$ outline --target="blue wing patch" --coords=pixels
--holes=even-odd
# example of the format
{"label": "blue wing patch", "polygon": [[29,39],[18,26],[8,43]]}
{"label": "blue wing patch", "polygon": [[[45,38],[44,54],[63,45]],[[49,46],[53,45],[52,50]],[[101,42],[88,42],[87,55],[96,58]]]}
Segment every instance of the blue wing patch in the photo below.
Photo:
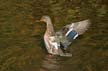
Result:
{"label": "blue wing patch", "polygon": [[78,33],[76,31],[72,30],[73,31],[70,31],[66,37],[70,40],[75,39],[76,39],[77,36],[78,38]]}

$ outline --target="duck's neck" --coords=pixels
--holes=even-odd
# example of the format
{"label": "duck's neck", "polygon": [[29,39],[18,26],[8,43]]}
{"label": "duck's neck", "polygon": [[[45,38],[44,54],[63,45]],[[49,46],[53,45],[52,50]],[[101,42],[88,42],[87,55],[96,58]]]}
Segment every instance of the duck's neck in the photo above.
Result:
{"label": "duck's neck", "polygon": [[47,20],[46,25],[47,23],[46,28],[46,32],[50,34],[50,35],[54,35],[55,33],[52,22],[49,18],[49,20]]}

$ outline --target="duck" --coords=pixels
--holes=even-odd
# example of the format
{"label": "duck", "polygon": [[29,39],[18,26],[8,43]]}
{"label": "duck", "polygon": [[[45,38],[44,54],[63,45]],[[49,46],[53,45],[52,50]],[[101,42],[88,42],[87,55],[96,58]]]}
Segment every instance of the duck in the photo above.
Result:
{"label": "duck", "polygon": [[47,49],[48,54],[54,55],[65,56],[72,56],[72,54],[71,53],[67,53],[66,51],[69,46],[70,45],[71,45],[74,40],[79,36],[83,34],[88,28],[90,25],[90,20],[88,19],[76,22],[72,22],[72,23],[66,25],[59,30],[60,31],[55,32],[54,27],[52,23],[51,18],[47,15],[43,15],[45,16],[41,16],[43,17],[38,21],[46,23],[46,30],[44,36],[43,36],[46,49]]}

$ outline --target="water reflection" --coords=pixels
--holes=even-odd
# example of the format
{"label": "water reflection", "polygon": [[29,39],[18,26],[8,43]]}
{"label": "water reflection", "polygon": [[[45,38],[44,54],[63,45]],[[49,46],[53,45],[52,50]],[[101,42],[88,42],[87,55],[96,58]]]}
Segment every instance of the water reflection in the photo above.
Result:
{"label": "water reflection", "polygon": [[41,69],[40,71],[60,71],[60,67],[59,58],[57,56],[47,55],[46,55],[44,59],[42,64]]}

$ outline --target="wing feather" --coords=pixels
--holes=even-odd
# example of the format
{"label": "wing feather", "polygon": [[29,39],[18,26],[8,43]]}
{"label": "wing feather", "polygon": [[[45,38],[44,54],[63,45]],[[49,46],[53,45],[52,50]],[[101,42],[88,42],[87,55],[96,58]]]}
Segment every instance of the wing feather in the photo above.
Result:
{"label": "wing feather", "polygon": [[82,21],[74,23],[73,29],[80,35],[82,35],[88,28],[90,24],[90,21],[89,20],[86,20]]}

